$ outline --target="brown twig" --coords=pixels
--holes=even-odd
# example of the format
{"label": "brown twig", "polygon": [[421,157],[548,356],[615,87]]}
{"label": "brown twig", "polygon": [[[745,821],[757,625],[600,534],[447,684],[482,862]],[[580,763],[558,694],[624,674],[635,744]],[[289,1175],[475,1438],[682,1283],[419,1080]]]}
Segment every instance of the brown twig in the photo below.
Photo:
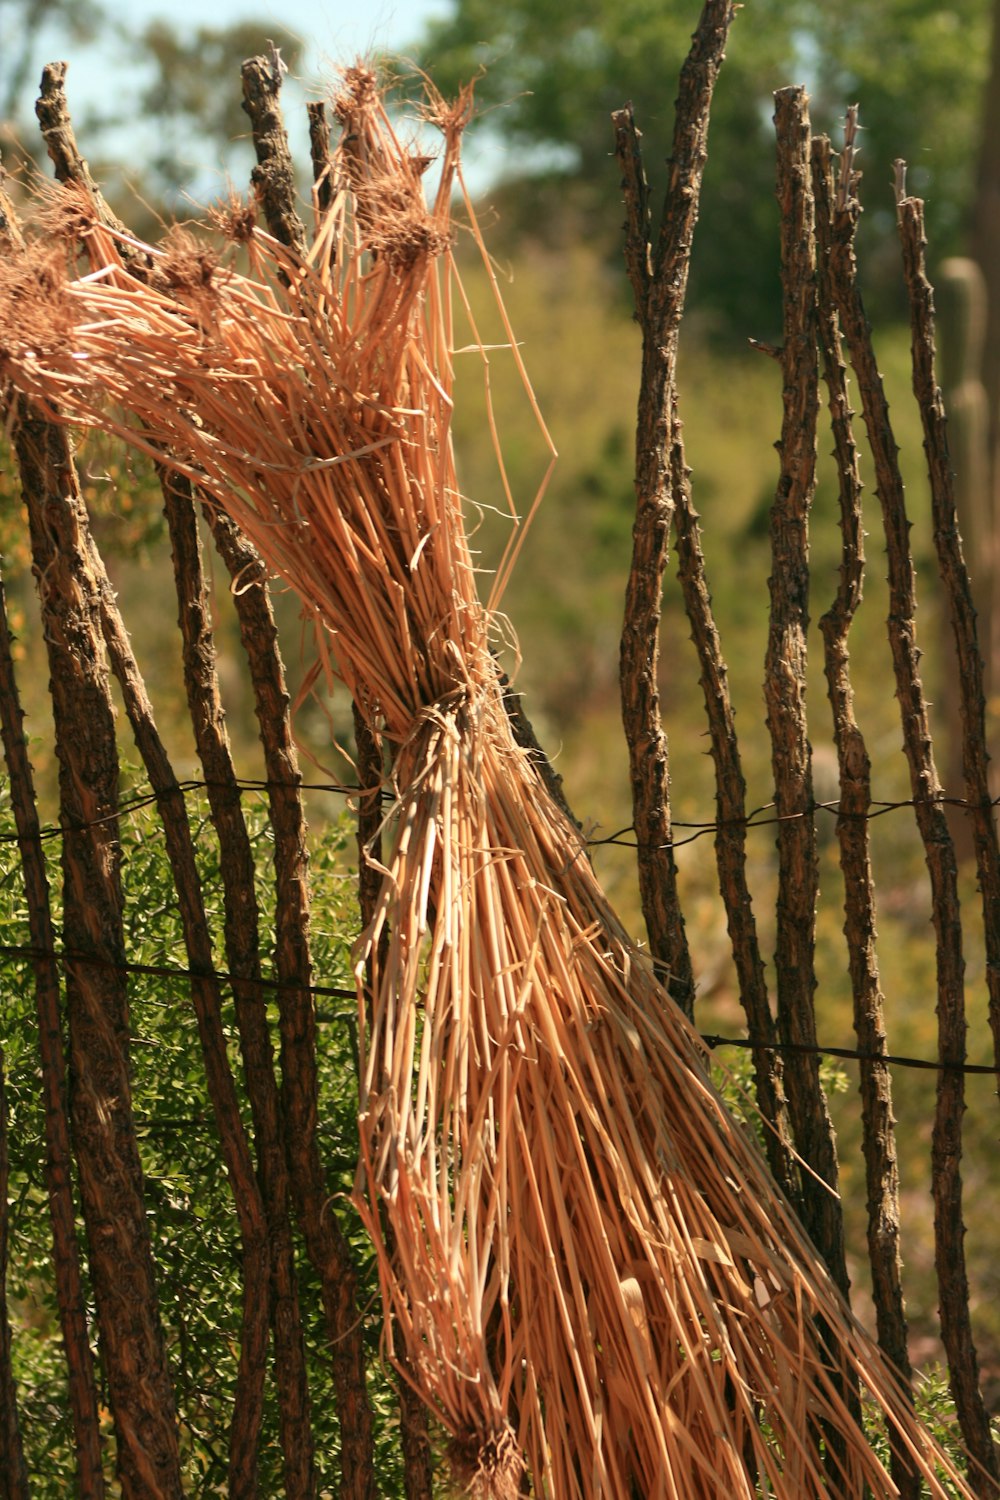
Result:
{"label": "brown twig", "polygon": [[[887,1049],[884,1012],[877,957],[875,891],[870,852],[871,766],[863,735],[855,715],[848,637],[862,594],[865,565],[861,478],[838,319],[832,300],[829,263],[834,190],[829,141],[825,137],[812,141],[812,168],[816,215],[819,334],[839,479],[842,544],[839,590],[820,622],[840,781],[840,802],[837,828],[844,884],[845,926],[859,1053],[863,1135],[867,1191],[867,1242],[880,1347],[900,1376],[903,1391],[913,1387],[901,1280],[899,1181],[890,1071],[883,1058]],[[904,1500],[919,1500],[922,1482],[892,1434],[891,1472]]]}
{"label": "brown twig", "polygon": [[[713,616],[677,408],[676,389],[661,397],[670,402],[669,499],[674,507],[680,580],[701,668],[716,777],[719,833],[716,844],[720,880],[740,983],[741,1000],[747,1011],[752,1036],[765,1037],[774,1033],[745,870],[745,791],[724,662]],[[640,137],[629,105],[614,116],[616,153],[622,170],[627,213],[625,256],[639,321],[644,323],[652,276],[649,194],[641,153]],[[775,1175],[792,1197],[797,1193],[797,1173],[789,1153],[789,1139],[779,1063],[774,1054],[760,1048],[754,1054],[759,1103],[770,1126],[766,1149]],[[693,226],[681,223],[675,232],[688,249]],[[680,320],[680,301],[668,309],[668,326]],[[673,216],[680,221],[685,200],[683,190]],[[674,365],[670,362],[670,380],[674,381]]]}
{"label": "brown twig", "polygon": [[[964,956],[954,848],[940,801],[942,790],[934,758],[927,703],[920,675],[915,623],[916,593],[904,489],[885,391],[872,348],[870,329],[855,274],[854,237],[860,209],[850,158],[841,173],[831,246],[831,288],[858,385],[873,462],[885,536],[890,596],[888,630],[917,825],[922,839],[931,887],[932,917],[936,938],[938,1045],[941,1062],[953,1064],[965,1061]],[[940,1071],[932,1143],[932,1188],[935,1205],[935,1257],[939,1290],[941,1326],[956,1409],[966,1446],[982,1473],[969,1478],[979,1493],[993,1495],[996,1458],[978,1379],[978,1362],[972,1336],[964,1242],[961,1165],[964,1080],[959,1068]]]}
{"label": "brown twig", "polygon": [[[228,1480],[230,1494],[252,1500],[257,1494],[258,1447],[263,1413],[271,1302],[269,1291],[271,1252],[267,1222],[229,1060],[223,1020],[221,986],[214,973],[212,937],[206,915],[194,845],[185,805],[155,722],[152,708],[98,550],[92,546],[90,561],[98,583],[104,639],[140,756],[155,792],[175,888],[191,978],[191,997],[199,1032],[207,1087],[239,1226],[242,1251],[243,1310],[238,1371],[230,1433]],[[280,1357],[277,1361],[279,1388],[283,1373]]]}
{"label": "brown twig", "polygon": [[9,1181],[8,1114],[3,1050],[0,1046],[0,1500],[31,1500],[21,1432],[17,1390],[13,1369],[11,1328],[7,1295],[7,1278],[10,1211],[8,1189]]}
{"label": "brown twig", "polygon": [[307,104],[309,124],[310,148],[316,206],[321,214],[328,210],[332,201],[334,188],[333,175],[333,159],[330,148],[330,127],[327,119],[325,103],[321,101]]}
{"label": "brown twig", "polygon": [[310,1259],[319,1277],[340,1419],[343,1425],[341,1460],[341,1495],[354,1500],[374,1493],[373,1438],[366,1384],[363,1327],[357,1304],[357,1275],[349,1242],[331,1200],[319,1153],[317,1129],[319,1114],[315,1011],[310,986],[308,858],[298,763],[292,733],[287,692],[263,565],[256,550],[224,513],[209,505],[206,512],[216,545],[233,581],[242,643],[247,656],[265,761],[270,817],[275,833],[276,944],[282,1077],[281,1096],[287,1156],[298,1214]]}
{"label": "brown twig", "polygon": [[[278,1095],[265,1012],[257,986],[235,984],[234,999],[260,1168],[260,1191],[246,1152],[246,1145],[221,1036],[220,996],[207,979],[194,982],[192,992],[203,1044],[209,1088],[230,1165],[246,1263],[243,1338],[230,1441],[229,1484],[239,1495],[256,1494],[257,1453],[262,1416],[269,1324],[274,1324],[275,1366],[286,1484],[290,1494],[308,1499],[316,1488],[304,1352],[288,1208],[288,1174],[283,1151]],[[253,863],[237,793],[232,801],[232,771],[215,680],[214,647],[205,614],[205,590],[190,487],[183,495],[161,468],[167,519],[172,536],[188,698],[198,747],[220,776],[212,785],[221,847],[236,857],[223,867],[228,945],[233,972],[250,980],[260,977],[256,907],[226,879],[230,869],[241,871],[253,890]],[[102,592],[102,616],[107,644],[121,682],[130,718],[151,777],[163,791],[173,778],[106,578]],[[98,221],[119,234],[125,229],[104,202],[78,149],[63,90],[65,70],[57,65],[44,73],[39,115],[60,180],[83,188],[91,198]],[[211,950],[184,809],[167,801],[161,808],[185,926],[185,941],[198,953],[191,966],[207,974],[211,966]],[[98,578],[104,570],[95,548],[91,561]],[[136,258],[131,242],[122,247],[126,263]]]}
{"label": "brown twig", "polygon": [[[995,1057],[1000,1067],[1000,849],[989,789],[984,666],[977,639],[976,616],[960,535],[944,405],[935,370],[933,290],[926,276],[923,203],[905,196],[897,204],[904,268],[911,311],[913,391],[920,411],[931,490],[934,539],[955,643],[960,691],[964,788],[972,825],[979,888],[982,902],[989,1014]],[[946,1318],[951,1326],[951,1340],[964,1348],[966,1358],[952,1378],[963,1385],[964,1433],[971,1451],[993,1483],[1000,1484],[1000,1461],[982,1403],[970,1326],[968,1286],[963,1264],[956,1266],[952,1253],[955,1234],[961,1235],[961,1183],[958,1177],[964,1097],[960,1075],[940,1090],[935,1157],[944,1178],[934,1194],[938,1220],[956,1214],[937,1253],[939,1278],[943,1271],[947,1285],[941,1292],[942,1330]],[[960,989],[939,1012],[941,1056],[950,1060],[964,1053],[965,1018]]]}
{"label": "brown twig", "polygon": [[271,233],[284,244],[304,254],[306,243],[305,229],[295,207],[295,174],[280,105],[282,65],[273,47],[270,55],[253,57],[243,62],[242,75],[244,96],[243,107],[250,118],[258,164],[253,171],[251,180]]}
{"label": "brown twig", "polygon": [[19,838],[31,945],[36,951],[33,964],[46,1149],[45,1180],[51,1222],[56,1302],[66,1358],[70,1405],[77,1456],[77,1483],[82,1500],[103,1500],[104,1488],[96,1386],[82,1283],[73,1198],[72,1161],[66,1098],[66,1067],[61,1027],[59,967],[53,954],[55,941],[33,781],[23,729],[23,716],[17,691],[4,593],[0,583],[0,718],[12,807]]}
{"label": "brown twig", "polygon": [[[91,199],[102,221],[121,233],[127,234],[126,226],[110,209],[79,149],[69,111],[65,88],[69,65],[65,62],[53,62],[43,67],[40,91],[35,110],[39,125],[57,180],[62,183],[73,183],[83,188]],[[130,256],[126,248],[125,259]]]}
{"label": "brown twig", "polygon": [[161,477],[173,558],[183,650],[184,677],[197,750],[205,772],[214,826],[219,840],[224,903],[224,931],[228,965],[234,977],[233,993],[266,1211],[270,1255],[278,1388],[286,1482],[296,1494],[308,1495],[316,1486],[308,1395],[289,1216],[290,1196],[283,1123],[269,1027],[259,981],[261,976],[259,907],[254,893],[255,861],[242,807],[219,690],[209,603],[190,483],[163,470]]}
{"label": "brown twig", "polygon": [[[270,816],[275,833],[276,967],[283,986],[280,995],[282,1094],[288,1156],[298,1212],[308,1253],[320,1279],[341,1427],[341,1500],[372,1500],[375,1494],[374,1439],[354,1258],[338,1213],[332,1206],[319,1151],[317,1130],[319,1111],[315,1013],[310,987],[308,852],[298,764],[290,715],[290,704],[263,564],[256,550],[223,511],[208,515],[218,549],[233,579],[242,640],[249,665],[268,783]],[[272,235],[304,253],[305,233],[294,204],[294,173],[280,108],[281,73],[274,59],[256,58],[243,64],[245,107],[251,118],[258,163],[253,179]],[[319,164],[317,133],[313,130],[314,167]]]}
{"label": "brown twig", "polygon": [[129,1082],[127,991],[119,967],[125,959],[116,807],[119,771],[113,715],[97,610],[98,588],[90,564],[88,528],[65,431],[22,407],[14,436],[26,505],[49,660],[63,827],[64,937],[67,946],[111,960],[109,966],[71,965],[67,972],[71,1119],[103,1360],[117,1440],[118,1469],[126,1496],[159,1491],[168,1500],[181,1500],[181,1479],[173,1394],[163,1342]]}
{"label": "brown twig", "polygon": [[923,204],[919,199],[905,198],[898,205],[903,261],[911,308],[913,385],[924,428],[924,445],[930,479],[935,543],[956,646],[961,712],[964,791],[972,827],[979,886],[982,897],[990,1023],[996,1060],[1000,1067],[1000,851],[989,786],[989,756],[986,734],[985,667],[978,640],[977,621],[959,527],[955,474],[951,465],[946,414],[936,372],[934,305],[933,290],[926,276]]}
{"label": "brown twig", "polygon": [[624,252],[644,344],[636,439],[636,515],[620,655],[623,724],[628,747],[641,902],[653,961],[670,992],[688,1015],[693,1014],[694,978],[678,894],[676,867],[671,846],[669,750],[660,715],[658,672],[662,582],[673,515],[670,464],[677,340],[706,154],[709,108],[734,10],[730,0],[708,0],[681,75],[668,189],[655,250],[650,245],[649,195],[642,166],[638,132],[630,106],[613,114],[616,152],[622,170],[627,216]]}
{"label": "brown twig", "polygon": [[[806,816],[813,804],[812,774],[805,701],[809,579],[808,562],[808,517],[814,488],[818,395],[816,341],[814,207],[810,182],[808,98],[801,87],[777,91],[775,121],[778,145],[778,197],[781,209],[784,330],[782,357],[784,414],[779,448],[781,471],[771,518],[771,604],[764,686],[778,817],[778,891],[775,965],[778,1027],[782,1042],[811,1046],[816,1043],[815,1008],[814,930],[818,876],[813,818]],[[796,1146],[811,1170],[802,1180],[803,1220],[845,1297],[849,1289],[837,1181],[836,1145],[815,1055],[795,1052],[787,1057],[785,1073]]]}
{"label": "brown twig", "polygon": [[799,1198],[799,1175],[794,1155],[780,1055],[765,1045],[777,1039],[746,869],[746,786],[741,763],[726,665],[712,608],[701,543],[699,518],[694,506],[690,474],[685,461],[680,421],[675,419],[672,453],[676,545],[679,563],[678,574],[698,656],[716,780],[716,860],[740,994],[751,1037],[757,1040],[753,1050],[757,1102],[767,1126],[765,1148],[774,1177],[793,1203]]}
{"label": "brown twig", "polygon": [[[81,1500],[103,1500],[105,1492],[96,1383],[82,1280],[73,1191],[72,1153],[66,1094],[66,1062],[61,1023],[61,994],[58,964],[52,956],[55,938],[32,769],[28,756],[3,588],[0,578],[0,726],[25,888],[29,936],[36,951],[33,964],[46,1149],[45,1179],[51,1223],[56,1303],[66,1359],[69,1399],[77,1461],[76,1480]],[[0,247],[5,253],[23,244],[13,205],[0,187]]]}

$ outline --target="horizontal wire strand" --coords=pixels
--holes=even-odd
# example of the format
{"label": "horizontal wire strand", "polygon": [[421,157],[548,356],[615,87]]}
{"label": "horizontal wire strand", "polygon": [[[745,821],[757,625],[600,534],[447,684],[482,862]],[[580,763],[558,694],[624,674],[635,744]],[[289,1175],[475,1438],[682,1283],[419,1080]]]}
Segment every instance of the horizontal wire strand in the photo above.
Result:
{"label": "horizontal wire strand", "polygon": [[[91,954],[65,949],[0,943],[0,959],[54,960],[64,965],[87,964],[120,973],[172,980],[212,979],[221,983],[253,986],[270,991],[290,991],[305,992],[317,997],[356,1001],[357,989],[338,986],[294,983],[266,977],[242,978],[224,970],[194,970],[179,966],[125,962],[120,964]],[[875,1053],[827,1044],[806,1045],[701,1032],[701,1040],[710,1051],[723,1047],[764,1050],[775,1053],[813,1054],[849,1061],[876,1062],[893,1067],[974,1075],[1000,1076],[1000,1067],[986,1064],[946,1063],[899,1054]],[[319,1018],[326,1022],[338,1020],[350,1023],[356,1018],[351,1011]]]}

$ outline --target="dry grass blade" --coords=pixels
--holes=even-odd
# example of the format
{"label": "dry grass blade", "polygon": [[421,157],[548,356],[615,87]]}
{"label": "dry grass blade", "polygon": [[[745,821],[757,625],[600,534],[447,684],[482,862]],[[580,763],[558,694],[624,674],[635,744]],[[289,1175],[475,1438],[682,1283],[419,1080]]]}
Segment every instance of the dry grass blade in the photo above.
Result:
{"label": "dry grass blade", "polygon": [[[551,1500],[819,1495],[839,1461],[842,1494],[891,1496],[895,1489],[847,1410],[840,1392],[856,1375],[936,1495],[968,1492],[901,1401],[893,1377],[846,1309],[752,1143],[728,1115],[709,1079],[702,1046],[609,910],[573,828],[510,733],[499,672],[489,650],[490,616],[478,599],[453,473],[448,316],[449,198],[468,101],[436,113],[445,138],[441,188],[427,209],[417,163],[390,130],[371,75],[353,69],[336,104],[344,140],[331,164],[331,204],[305,260],[254,230],[252,280],[164,247],[147,282],[133,277],[106,236],[96,274],[60,285],[30,257],[8,271],[2,306],[3,373],[77,420],[103,424],[195,476],[298,592],[370,725],[392,749],[395,801],[379,904],[357,955],[359,992],[372,971],[361,1103],[363,1209],[380,1254],[383,1291],[419,1391],[452,1434],[456,1475],[467,1493],[496,1499],[523,1493],[522,1472]],[[41,298],[61,321],[59,338],[40,338]],[[837,1433],[837,1455],[819,1467],[817,1444]],[[393,1257],[380,1241],[383,1215],[392,1228]]]}

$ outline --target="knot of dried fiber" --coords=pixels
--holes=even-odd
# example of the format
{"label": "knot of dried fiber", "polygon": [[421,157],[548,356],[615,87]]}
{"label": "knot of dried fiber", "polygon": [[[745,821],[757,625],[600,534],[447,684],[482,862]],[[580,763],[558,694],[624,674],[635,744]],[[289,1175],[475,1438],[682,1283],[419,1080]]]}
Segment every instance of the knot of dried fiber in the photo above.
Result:
{"label": "knot of dried fiber", "polygon": [[751,1498],[762,1473],[778,1495],[820,1496],[829,1474],[819,1455],[834,1433],[846,1492],[893,1493],[852,1414],[850,1389],[859,1375],[892,1420],[907,1423],[895,1382],[842,1303],[747,1133],[730,1116],[708,1076],[702,1045],[609,909],[574,829],[546,791],[529,756],[513,743],[498,677],[492,686],[426,718],[408,746],[379,907],[356,957],[365,1017],[359,1204],[380,1250],[382,1283],[415,1380],[463,1452],[479,1452],[508,1421],[538,1487],[551,1496],[631,1493]]}

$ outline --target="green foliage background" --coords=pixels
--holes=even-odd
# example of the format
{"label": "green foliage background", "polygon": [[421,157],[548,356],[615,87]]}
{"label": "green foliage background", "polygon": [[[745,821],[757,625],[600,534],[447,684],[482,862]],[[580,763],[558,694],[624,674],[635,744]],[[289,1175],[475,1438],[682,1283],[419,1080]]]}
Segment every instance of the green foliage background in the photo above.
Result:
{"label": "green foliage background", "polygon": [[[186,1489],[193,1497],[226,1494],[228,1424],[236,1382],[242,1291],[239,1234],[207,1093],[197,1031],[186,980],[140,975],[130,984],[133,1096],[165,1331],[177,1398]],[[15,1318],[14,1358],[23,1434],[33,1496],[57,1500],[74,1490],[73,1446],[52,1279],[32,978],[27,961],[3,955],[4,1044],[11,1155],[9,1295]],[[361,1274],[363,1312],[370,1335],[370,1384],[376,1422],[378,1470],[388,1494],[403,1493],[398,1446],[395,1440],[394,1382],[381,1363],[377,1279],[369,1242],[349,1202],[357,1158],[357,1016],[350,1002],[322,999],[318,1002],[321,1139],[332,1194],[347,1229]],[[132,963],[177,970],[184,947],[171,873],[155,808],[133,801],[126,786],[122,822],[127,952]],[[350,945],[358,925],[354,886],[345,850],[354,830],[342,817],[331,822],[314,846],[311,867],[316,910],[312,933],[317,984],[351,988]],[[321,1493],[337,1491],[339,1436],[318,1291],[299,1243],[300,1292]],[[4,791],[0,809],[0,928],[5,946],[30,943],[12,814]],[[189,807],[212,930],[223,931],[218,851],[207,808],[193,797]],[[274,909],[267,812],[255,798],[247,809],[258,872],[258,897],[267,923]],[[282,1464],[273,1387],[270,1383],[260,1458],[261,1494],[282,1493]],[[242,1078],[235,1019],[225,1022],[234,1076]],[[49,841],[52,892],[60,889],[58,839]],[[265,963],[272,936],[265,927],[262,946]]]}

